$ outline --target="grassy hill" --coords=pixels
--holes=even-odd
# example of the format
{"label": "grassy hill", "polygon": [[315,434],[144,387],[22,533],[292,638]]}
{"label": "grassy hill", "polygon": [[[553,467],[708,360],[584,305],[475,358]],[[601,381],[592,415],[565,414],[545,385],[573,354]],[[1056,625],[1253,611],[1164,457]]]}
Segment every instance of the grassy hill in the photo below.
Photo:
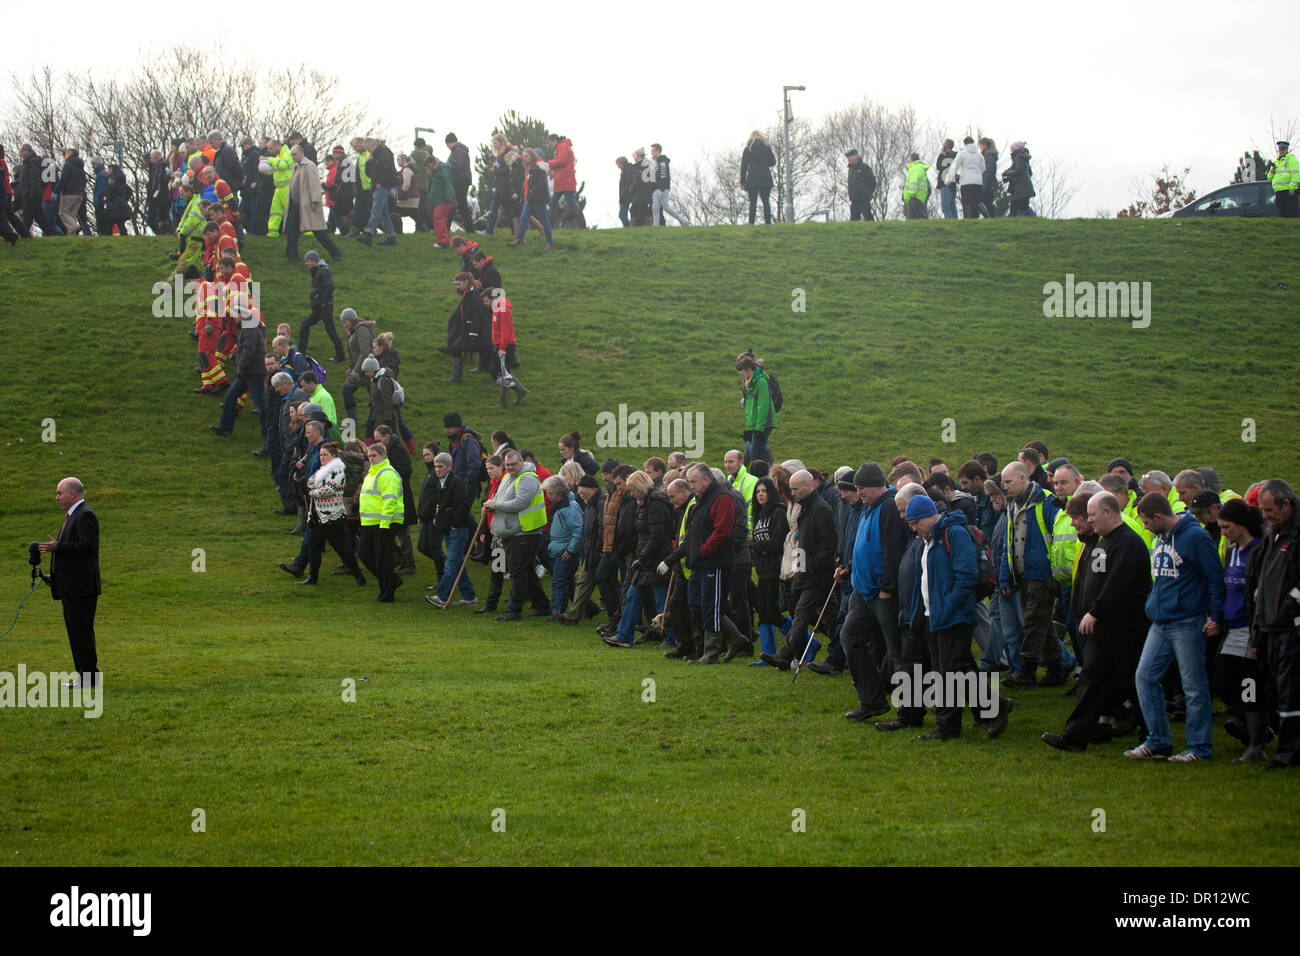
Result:
{"label": "grassy hill", "polygon": [[[193,393],[194,348],[184,320],[153,317],[153,284],[167,275],[167,239],[33,241],[0,251],[0,430],[5,466],[0,471],[0,628],[28,588],[24,545],[59,530],[54,484],[67,473],[80,476],[102,521],[104,586],[97,629],[108,697],[100,720],[65,711],[0,710],[0,854],[11,863],[1142,863],[1296,863],[1295,850],[1259,836],[1295,816],[1289,784],[1228,763],[1241,748],[1216,728],[1216,760],[1189,768],[1129,765],[1115,745],[1062,756],[1036,739],[1062,723],[1070,704],[1049,690],[1022,691],[1003,740],[973,735],[937,748],[842,721],[855,700],[848,679],[804,675],[796,685],[764,668],[686,668],[648,648],[611,652],[586,628],[490,624],[459,609],[437,614],[419,598],[434,572],[423,557],[390,608],[334,578],[304,589],[274,567],[295,554],[247,416],[229,440],[212,437],[218,402]],[[1041,438],[1092,476],[1121,453],[1140,470],[1214,464],[1229,488],[1269,475],[1298,478],[1300,417],[1289,351],[1297,336],[1300,245],[1283,222],[1156,222],[1010,220],[559,233],[554,252],[487,239],[515,308],[527,401],[502,413],[485,375],[447,386],[443,343],[457,259],[424,236],[403,236],[396,250],[344,245],[335,301],[393,331],[417,442],[442,437],[441,415],[453,407],[483,433],[502,426],[550,466],[559,434],[578,427],[592,451],[636,462],[672,449],[596,448],[597,414],[629,410],[703,413],[705,458],[717,462],[743,429],[734,356],[751,344],[779,375],[787,401],[772,448],[825,468],[906,454],[959,464],[977,450],[1008,460],[1028,438]],[[1077,280],[1151,282],[1151,320],[1044,318],[1044,284]],[[72,666],[57,604],[38,591],[0,647],[0,669],[59,670]],[[309,276],[274,240],[253,239],[246,252],[269,325],[305,316]],[[343,679],[359,680],[356,703],[340,700]],[[807,833],[791,833],[793,809],[807,811]],[[324,358],[329,342],[317,326],[310,351]],[[207,833],[191,832],[193,809],[206,810]],[[1092,832],[1093,809],[1107,810],[1107,833]],[[507,832],[491,831],[495,808],[506,810]],[[656,680],[656,702],[642,702],[644,679]],[[1256,441],[1242,441],[1243,419],[1254,420]],[[943,442],[944,419],[954,420],[957,441]]]}

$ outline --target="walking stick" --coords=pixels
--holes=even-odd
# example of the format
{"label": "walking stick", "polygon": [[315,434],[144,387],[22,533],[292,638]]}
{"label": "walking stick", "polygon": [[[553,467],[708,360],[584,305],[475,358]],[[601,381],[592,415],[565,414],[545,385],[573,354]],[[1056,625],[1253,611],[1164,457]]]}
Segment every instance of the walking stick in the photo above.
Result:
{"label": "walking stick", "polygon": [[[654,619],[659,621],[659,628],[661,635],[665,635],[666,629],[666,622],[673,585],[678,567],[674,566],[670,573],[669,583],[667,587],[663,610]],[[652,620],[651,627],[654,627],[654,620]]]}
{"label": "walking stick", "polygon": [[[469,558],[469,547],[467,546],[464,558],[460,569],[449,590],[449,595],[446,603],[442,609],[444,610],[451,605],[451,596],[456,592],[456,588],[468,562]],[[487,513],[486,508],[481,513],[480,520],[473,534],[472,539],[476,540],[481,529]]]}
{"label": "walking stick", "polygon": [[804,665],[804,660],[812,643],[815,638],[815,634],[831,598],[835,592],[834,582],[832,582],[832,586],[824,603],[818,618],[809,633],[808,640],[802,653],[800,659],[795,665],[792,680],[792,687],[796,680],[800,669]]}

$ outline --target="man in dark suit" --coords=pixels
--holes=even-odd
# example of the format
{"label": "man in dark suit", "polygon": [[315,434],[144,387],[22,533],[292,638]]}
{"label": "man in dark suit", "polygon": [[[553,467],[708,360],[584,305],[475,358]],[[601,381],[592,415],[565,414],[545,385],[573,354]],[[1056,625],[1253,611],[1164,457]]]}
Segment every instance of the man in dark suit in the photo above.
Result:
{"label": "man in dark suit", "polygon": [[96,515],[85,502],[83,485],[76,477],[68,477],[58,483],[55,499],[66,514],[59,536],[38,544],[38,551],[51,554],[49,582],[54,600],[62,600],[65,623],[78,677],[70,686],[95,685],[98,675],[94,628],[94,619],[101,587],[98,557],[99,545],[99,529]]}

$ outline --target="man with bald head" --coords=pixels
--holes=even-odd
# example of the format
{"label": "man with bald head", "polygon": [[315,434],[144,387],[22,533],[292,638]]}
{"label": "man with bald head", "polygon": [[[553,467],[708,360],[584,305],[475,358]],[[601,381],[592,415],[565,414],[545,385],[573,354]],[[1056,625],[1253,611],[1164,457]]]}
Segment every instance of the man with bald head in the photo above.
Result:
{"label": "man with bald head", "polygon": [[822,626],[827,634],[839,611],[833,599],[827,605],[827,600],[835,584],[836,558],[836,537],[832,510],[816,492],[817,481],[807,469],[793,472],[790,481],[791,492],[800,509],[796,524],[798,544],[794,555],[793,602],[792,623],[785,642],[776,654],[763,653],[760,658],[770,665],[787,671],[795,661],[809,663],[815,658],[816,650],[807,651],[811,628],[815,627],[825,605]]}
{"label": "man with bald head", "polygon": [[1049,550],[1059,509],[1054,498],[1045,494],[1044,488],[1031,481],[1029,469],[1023,461],[1009,463],[1002,471],[1002,483],[1007,502],[1005,549],[999,551],[998,584],[1002,597],[1019,594],[1023,615],[1022,669],[1004,680],[1011,686],[1032,686],[1037,683],[1036,673],[1039,663],[1046,665],[1043,686],[1060,686],[1066,681],[1061,664],[1061,645],[1053,632],[1053,610],[1059,591],[1052,569]]}
{"label": "man with bald head", "polygon": [[65,624],[78,677],[69,686],[92,686],[97,682],[98,672],[94,628],[94,619],[101,587],[98,557],[99,545],[99,529],[96,515],[85,501],[83,484],[76,477],[67,477],[57,484],[55,500],[66,513],[58,535],[38,544],[38,552],[51,554],[48,582],[54,599],[62,602]]}

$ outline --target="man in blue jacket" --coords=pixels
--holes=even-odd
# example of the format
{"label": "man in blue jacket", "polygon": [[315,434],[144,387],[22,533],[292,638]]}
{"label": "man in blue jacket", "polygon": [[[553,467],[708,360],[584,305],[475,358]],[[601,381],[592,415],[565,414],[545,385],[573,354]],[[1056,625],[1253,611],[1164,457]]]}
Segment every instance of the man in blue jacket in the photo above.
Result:
{"label": "man in blue jacket", "polygon": [[[924,542],[916,571],[910,611],[913,619],[923,611],[927,624],[931,664],[944,683],[940,706],[936,707],[936,729],[917,738],[923,740],[944,740],[959,737],[961,730],[961,702],[976,709],[971,693],[975,690],[977,673],[971,650],[972,635],[978,619],[976,589],[978,578],[978,560],[974,542],[968,531],[965,516],[958,510],[939,515],[935,503],[926,495],[915,495],[908,503],[904,518]],[[995,738],[1006,728],[1013,701],[1004,697],[992,701],[995,713],[988,718],[988,735]],[[968,688],[966,701],[962,702],[948,692],[962,685]]]}
{"label": "man in blue jacket", "polygon": [[[1168,757],[1182,763],[1212,757],[1212,707],[1206,663],[1206,640],[1221,635],[1225,589],[1222,565],[1211,537],[1190,513],[1175,515],[1167,497],[1158,491],[1146,494],[1138,504],[1138,515],[1147,529],[1155,536],[1152,553],[1153,584],[1144,609],[1151,623],[1136,672],[1137,693],[1148,735],[1144,742],[1124,755],[1134,759],[1157,759]],[[1170,664],[1176,657],[1186,704],[1186,751],[1172,756],[1172,739],[1161,682]]]}

